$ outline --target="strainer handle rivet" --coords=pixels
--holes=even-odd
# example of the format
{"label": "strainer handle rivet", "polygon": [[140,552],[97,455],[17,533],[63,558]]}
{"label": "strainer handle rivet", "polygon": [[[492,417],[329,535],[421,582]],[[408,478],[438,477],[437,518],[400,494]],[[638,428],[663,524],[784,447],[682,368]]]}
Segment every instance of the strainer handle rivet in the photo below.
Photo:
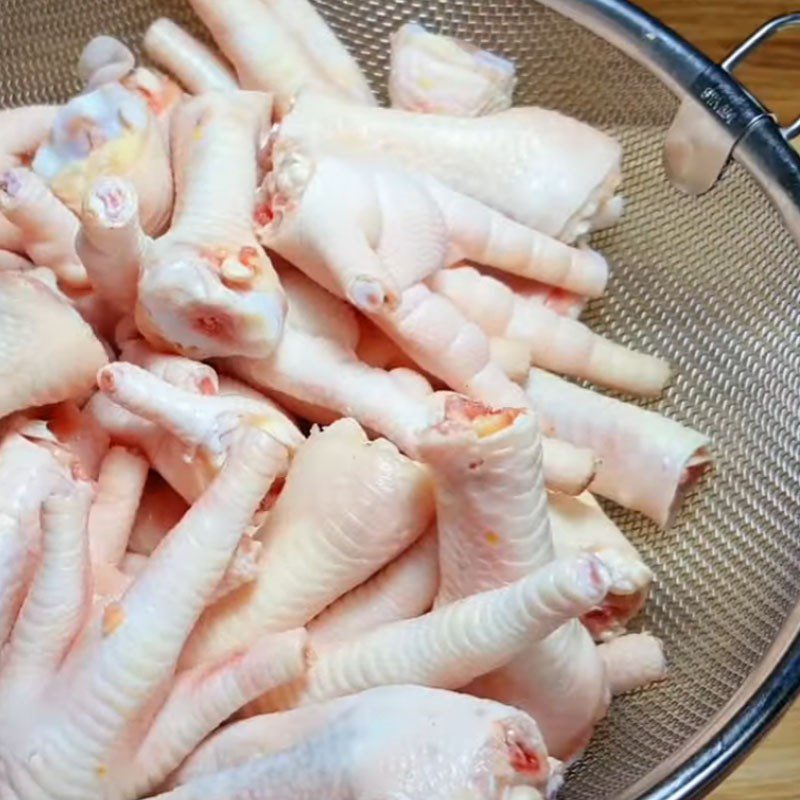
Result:
{"label": "strainer handle rivet", "polygon": [[[792,13],[768,21],[726,58],[721,65],[709,67],[695,79],[682,103],[665,140],[664,163],[668,177],[676,187],[690,195],[699,195],[708,191],[716,184],[739,142],[755,126],[765,121],[777,122],[775,118],[758,99],[738,84],[732,87],[730,75],[750,55],[779,32],[790,27],[800,26],[800,13]],[[782,131],[785,138],[791,139],[800,134],[800,117]]]}

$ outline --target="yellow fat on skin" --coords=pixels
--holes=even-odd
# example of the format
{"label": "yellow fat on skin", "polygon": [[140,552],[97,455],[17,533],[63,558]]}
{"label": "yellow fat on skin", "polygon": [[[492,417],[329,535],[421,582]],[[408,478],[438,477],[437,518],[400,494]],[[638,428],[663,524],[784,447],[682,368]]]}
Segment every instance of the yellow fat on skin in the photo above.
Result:
{"label": "yellow fat on skin", "polygon": [[102,177],[114,175],[124,175],[129,173],[143,153],[146,145],[146,133],[140,130],[129,130],[118,139],[109,142],[93,151],[85,161],[74,163],[64,169],[52,182],[52,188],[55,194],[76,213],[80,212],[83,197],[96,180]]}

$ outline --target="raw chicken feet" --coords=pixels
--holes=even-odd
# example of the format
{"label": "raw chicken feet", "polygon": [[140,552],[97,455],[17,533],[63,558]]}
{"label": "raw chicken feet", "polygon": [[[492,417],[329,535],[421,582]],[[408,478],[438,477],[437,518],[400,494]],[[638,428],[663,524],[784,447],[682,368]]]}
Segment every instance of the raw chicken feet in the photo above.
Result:
{"label": "raw chicken feet", "polygon": [[375,689],[329,703],[282,714],[260,717],[232,726],[209,741],[184,766],[178,776],[179,787],[158,800],[232,800],[246,795],[254,800],[290,796],[299,800],[374,800],[379,797],[409,800],[514,800],[513,787],[537,787],[548,797],[560,786],[559,767],[549,759],[534,721],[515,709],[462,695],[410,686],[398,686]]}
{"label": "raw chicken feet", "polygon": [[197,358],[239,355],[261,358],[270,354],[281,338],[285,313],[285,299],[270,260],[255,239],[252,227],[252,200],[257,178],[256,152],[260,135],[270,109],[269,98],[258,93],[204,94],[181,107],[173,123],[177,196],[171,231],[145,249],[140,272],[136,318],[139,329],[151,343]]}
{"label": "raw chicken feet", "polygon": [[[101,572],[90,570],[86,531],[91,493],[87,484],[59,486],[45,502],[42,515],[43,543],[41,557],[26,598],[4,648],[0,672],[0,784],[8,800],[132,800],[161,783],[199,742],[253,695],[292,678],[305,668],[304,635],[297,631],[259,642],[214,670],[173,676],[182,644],[223,573],[239,539],[279,468],[284,450],[264,433],[252,432],[243,438],[217,481],[182,520],[144,570],[121,596],[103,594]],[[122,575],[114,581],[122,588],[131,582]],[[96,593],[92,610],[92,582]]]}

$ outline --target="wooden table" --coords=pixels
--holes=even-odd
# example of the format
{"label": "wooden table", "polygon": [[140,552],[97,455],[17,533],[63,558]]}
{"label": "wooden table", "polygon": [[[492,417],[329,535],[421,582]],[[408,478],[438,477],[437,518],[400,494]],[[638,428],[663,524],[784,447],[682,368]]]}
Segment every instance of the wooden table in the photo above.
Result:
{"label": "wooden table", "polygon": [[[720,61],[764,21],[772,17],[800,10],[800,0],[638,0],[639,5],[664,21],[715,60]],[[711,797],[715,800],[800,800],[800,703],[791,710],[780,724],[749,758]],[[800,114],[800,37],[797,32],[786,32],[764,48],[737,76],[786,123]]]}
{"label": "wooden table", "polygon": [[[800,0],[634,0],[638,5],[659,18],[705,52],[718,63],[763,23],[772,17],[800,11]],[[742,67],[737,76],[784,121],[792,121],[800,112],[800,28],[780,34]]]}

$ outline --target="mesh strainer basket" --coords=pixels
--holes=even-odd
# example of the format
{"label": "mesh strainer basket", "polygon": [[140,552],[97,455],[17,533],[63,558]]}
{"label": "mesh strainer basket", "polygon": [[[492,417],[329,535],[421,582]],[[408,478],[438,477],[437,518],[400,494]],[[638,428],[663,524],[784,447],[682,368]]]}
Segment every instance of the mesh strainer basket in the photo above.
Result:
{"label": "mesh strainer basket", "polygon": [[[635,514],[614,513],[657,572],[658,584],[641,624],[664,639],[672,669],[668,684],[618,700],[585,758],[572,769],[563,796],[571,800],[697,798],[716,782],[784,709],[800,683],[800,266],[793,231],[800,232],[800,163],[771,118],[732,78],[662,26],[622,0],[548,0],[548,8],[529,0],[318,0],[321,11],[358,56],[376,87],[384,87],[389,33],[412,18],[447,33],[463,36],[515,59],[520,73],[518,103],[550,105],[615,133],[625,145],[627,213],[622,223],[596,241],[615,267],[610,296],[590,309],[590,324],[622,342],[664,355],[675,363],[678,377],[656,408],[715,436],[716,468],[689,500],[677,526],[665,534]],[[5,106],[60,100],[79,89],[74,67],[82,44],[99,32],[117,35],[134,46],[150,21],[164,14],[200,31],[184,0],[0,0],[0,99]],[[713,187],[699,198],[680,193],[669,180],[663,165],[665,135],[682,103],[679,137],[694,144],[672,153],[671,172],[696,189]],[[732,151],[734,158],[717,181],[719,169]]]}

